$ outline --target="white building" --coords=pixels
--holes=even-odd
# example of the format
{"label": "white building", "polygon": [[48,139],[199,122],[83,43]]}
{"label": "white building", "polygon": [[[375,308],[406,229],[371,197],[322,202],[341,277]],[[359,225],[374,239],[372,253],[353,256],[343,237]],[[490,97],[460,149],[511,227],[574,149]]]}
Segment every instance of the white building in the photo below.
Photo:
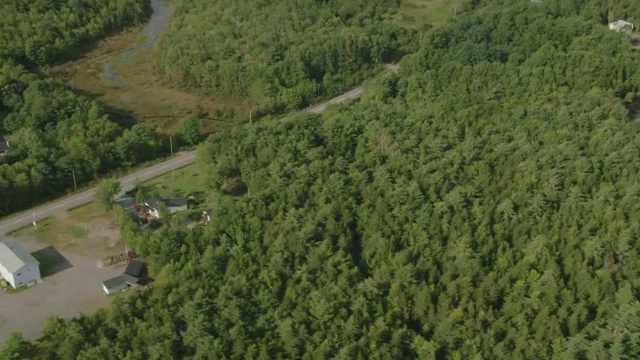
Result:
{"label": "white building", "polygon": [[114,293],[128,289],[128,285],[126,281],[121,274],[113,278],[107,280],[103,282],[103,291],[108,295],[114,294]]}
{"label": "white building", "polygon": [[609,25],[609,29],[614,31],[628,33],[630,36],[634,29],[634,25],[633,24],[623,20],[618,20],[618,21],[610,23]]}
{"label": "white building", "polygon": [[9,241],[0,242],[0,274],[6,281],[10,283],[13,288],[19,288],[37,280],[41,278],[39,267],[39,262],[17,242]]}

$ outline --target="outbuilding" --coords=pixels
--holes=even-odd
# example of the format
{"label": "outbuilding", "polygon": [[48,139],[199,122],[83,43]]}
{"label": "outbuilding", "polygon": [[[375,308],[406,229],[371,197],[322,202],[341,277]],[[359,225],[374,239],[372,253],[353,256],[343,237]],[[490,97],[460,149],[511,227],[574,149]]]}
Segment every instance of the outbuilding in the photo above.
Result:
{"label": "outbuilding", "polygon": [[19,242],[6,240],[7,241],[0,241],[0,275],[15,289],[32,284],[41,279],[39,266],[39,262],[28,252],[23,248]]}
{"label": "outbuilding", "polygon": [[127,290],[129,286],[137,285],[142,279],[143,281],[146,277],[146,269],[144,263],[138,260],[131,260],[128,264],[123,274],[107,280],[103,282],[103,289],[108,296],[119,291]]}
{"label": "outbuilding", "polygon": [[131,260],[122,276],[128,285],[132,286],[137,284],[144,276],[144,265],[141,261],[135,260]]}
{"label": "outbuilding", "polygon": [[120,291],[126,290],[128,287],[127,281],[125,279],[121,274],[119,276],[109,279],[103,282],[103,289],[107,295],[110,295]]}

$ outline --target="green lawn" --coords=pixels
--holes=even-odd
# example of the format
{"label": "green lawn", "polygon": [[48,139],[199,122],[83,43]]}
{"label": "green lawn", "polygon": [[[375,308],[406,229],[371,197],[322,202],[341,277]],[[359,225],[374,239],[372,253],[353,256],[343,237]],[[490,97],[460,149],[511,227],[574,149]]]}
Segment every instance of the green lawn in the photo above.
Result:
{"label": "green lawn", "polygon": [[37,221],[37,229],[31,225],[20,228],[8,234],[12,237],[19,238],[31,238],[43,243],[53,245],[59,248],[64,248],[75,245],[78,239],[85,238],[88,233],[88,229],[73,225],[65,222],[55,217],[50,217]]}
{"label": "green lawn", "polygon": [[[139,185],[144,188],[145,192],[149,195],[157,195],[165,197],[180,197],[187,198],[193,195],[197,197],[202,191],[203,187],[202,174],[196,165],[189,165],[187,166],[146,181]],[[135,196],[135,191],[130,195]]]}
{"label": "green lawn", "polygon": [[24,286],[17,289],[14,289],[10,284],[8,287],[4,289],[4,291],[10,294],[13,294],[21,292],[28,289],[30,288],[26,286]]}
{"label": "green lawn", "polygon": [[441,25],[453,17],[455,4],[461,2],[457,0],[402,0],[398,11],[394,16],[394,20],[400,24],[417,29],[421,29],[428,24],[435,26]]}
{"label": "green lawn", "polygon": [[98,217],[102,217],[108,214],[101,205],[96,202],[90,202],[90,203],[73,208],[67,211],[70,216],[73,219],[81,222],[85,222],[91,219]]}

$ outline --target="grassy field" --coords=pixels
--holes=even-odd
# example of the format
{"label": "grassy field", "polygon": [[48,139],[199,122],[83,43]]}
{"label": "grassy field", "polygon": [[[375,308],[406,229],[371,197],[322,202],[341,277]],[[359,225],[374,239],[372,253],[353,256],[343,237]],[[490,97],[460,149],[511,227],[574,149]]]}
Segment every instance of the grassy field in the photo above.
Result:
{"label": "grassy field", "polygon": [[97,204],[93,202],[91,203],[77,207],[59,215],[46,218],[37,222],[37,229],[30,225],[9,233],[10,236],[20,239],[32,239],[45,244],[49,244],[59,249],[66,249],[76,247],[85,243],[90,233],[95,235],[101,232],[93,225],[96,221],[103,222],[109,215]]}
{"label": "grassy field", "polygon": [[76,220],[80,222],[87,222],[92,219],[102,217],[108,215],[102,206],[96,202],[90,202],[90,203],[75,207],[67,211],[72,220]]}
{"label": "grassy field", "polygon": [[40,242],[53,245],[60,248],[68,248],[77,245],[80,239],[86,237],[88,230],[78,226],[70,224],[56,217],[49,217],[37,222],[37,229],[32,226],[23,227],[8,234],[12,237],[19,238],[32,238]]}
{"label": "grassy field", "polygon": [[[203,132],[208,133],[226,124],[220,119],[237,105],[238,101],[232,99],[218,98],[190,92],[170,86],[161,76],[155,62],[155,48],[151,47],[139,52],[128,61],[123,59],[123,54],[145,39],[139,35],[140,26],[100,41],[93,49],[78,59],[50,68],[48,74],[59,78],[67,83],[76,92],[96,99],[108,112],[122,123],[128,125],[141,121],[157,124],[161,133],[169,134],[173,132],[178,121],[186,116],[195,116],[203,119]],[[123,81],[119,82],[105,78],[105,65],[109,64],[115,76]]]}
{"label": "grassy field", "polygon": [[[149,180],[142,183],[139,186],[143,187],[145,192],[150,195],[157,195],[165,197],[181,197],[186,198],[190,196],[198,196],[203,188],[202,174],[199,168],[195,165],[189,165],[184,167]],[[135,195],[134,191],[131,195]]]}
{"label": "grassy field", "polygon": [[441,25],[453,17],[456,7],[461,1],[457,0],[402,0],[398,11],[394,16],[394,21],[400,24],[420,30],[428,24],[435,26]]}

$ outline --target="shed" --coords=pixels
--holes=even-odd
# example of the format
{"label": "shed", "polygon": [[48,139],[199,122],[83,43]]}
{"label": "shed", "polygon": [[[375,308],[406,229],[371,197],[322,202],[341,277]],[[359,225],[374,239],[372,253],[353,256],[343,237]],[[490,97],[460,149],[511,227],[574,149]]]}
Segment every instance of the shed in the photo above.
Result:
{"label": "shed", "polygon": [[135,260],[131,260],[122,276],[127,284],[132,286],[138,283],[140,280],[144,278],[144,265],[141,261]]}
{"label": "shed", "polygon": [[173,213],[187,210],[188,208],[188,203],[186,199],[182,198],[172,198],[174,199],[169,199],[166,201],[166,205],[170,213]]}
{"label": "shed", "polygon": [[162,205],[166,206],[169,213],[176,213],[182,211],[188,210],[188,204],[187,200],[182,198],[178,198],[168,199],[160,197],[153,197],[145,200],[145,205],[148,207],[155,218],[159,218],[160,216],[159,210]]}
{"label": "shed", "polygon": [[39,266],[39,262],[27,251],[23,248],[19,242],[6,240],[0,242],[0,275],[15,289],[25,286],[40,279],[41,277]]}
{"label": "shed", "polygon": [[107,280],[103,282],[103,290],[104,290],[106,294],[110,295],[119,291],[120,291],[124,290],[128,288],[128,285],[126,281],[122,275],[115,277]]}

